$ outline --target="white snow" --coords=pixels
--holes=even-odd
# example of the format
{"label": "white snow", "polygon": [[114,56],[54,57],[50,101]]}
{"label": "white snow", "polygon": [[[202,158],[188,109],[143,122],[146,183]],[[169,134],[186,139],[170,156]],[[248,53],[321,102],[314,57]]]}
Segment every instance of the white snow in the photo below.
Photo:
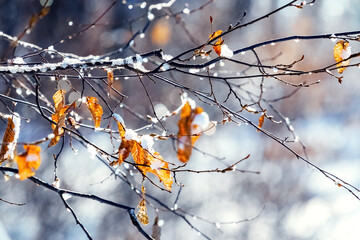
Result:
{"label": "white snow", "polygon": [[82,64],[82,61],[81,61],[77,59],[65,57],[62,62],[61,65],[64,69],[65,68],[70,65],[75,65]]}
{"label": "white snow", "polygon": [[124,59],[120,58],[116,59],[113,59],[112,62],[112,66],[120,66],[124,65]]}
{"label": "white snow", "polygon": [[154,142],[153,137],[152,137],[149,135],[144,135],[140,138],[141,144],[142,147],[150,152],[151,152],[155,151],[153,149]]}
{"label": "white snow", "polygon": [[93,159],[94,159],[97,153],[97,149],[90,144],[87,144],[87,149],[90,154],[90,158]]}
{"label": "white snow", "polygon": [[13,63],[18,64],[25,64],[27,63],[23,60],[24,59],[20,57],[16,57],[13,61]]}
{"label": "white snow", "polygon": [[223,57],[229,58],[233,57],[233,52],[226,44],[222,44],[224,45],[221,45],[221,51],[220,56]]}
{"label": "white snow", "polygon": [[138,142],[139,142],[140,139],[138,135],[134,130],[130,129],[126,129],[125,135],[125,139],[128,140],[134,140]]}
{"label": "white snow", "polygon": [[124,128],[125,128],[125,124],[123,119],[119,114],[115,113],[113,113],[112,117],[117,121],[121,123]]}
{"label": "white snow", "polygon": [[208,114],[206,112],[202,112],[202,113],[195,115],[194,119],[192,123],[193,126],[198,126],[202,132],[204,130],[209,126],[210,123]]}

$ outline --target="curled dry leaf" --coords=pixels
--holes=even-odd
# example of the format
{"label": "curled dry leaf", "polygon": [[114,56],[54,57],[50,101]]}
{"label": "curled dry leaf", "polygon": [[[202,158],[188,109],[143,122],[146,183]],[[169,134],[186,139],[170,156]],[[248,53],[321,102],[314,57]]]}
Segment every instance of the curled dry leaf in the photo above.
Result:
{"label": "curled dry leaf", "polygon": [[189,159],[192,151],[193,146],[199,137],[201,132],[207,127],[209,123],[209,119],[207,114],[203,110],[201,107],[197,107],[193,106],[193,109],[188,101],[181,110],[180,119],[178,123],[179,130],[178,135],[177,150],[178,148],[177,155],[179,160],[186,163]]}
{"label": "curled dry leaf", "polygon": [[8,159],[13,159],[14,157],[14,153],[16,146],[20,130],[20,123],[21,125],[20,118],[17,112],[13,115],[7,115],[8,121],[7,127],[4,134],[0,152],[0,164],[4,161]]}
{"label": "curled dry leaf", "polygon": [[138,206],[139,210],[137,214],[137,217],[139,220],[143,225],[147,225],[149,223],[149,219],[147,213],[146,204],[145,199],[142,199],[139,204]]}
{"label": "curled dry leaf", "polygon": [[340,73],[344,73],[343,72],[349,64],[350,60],[344,61],[343,60],[351,56],[351,47],[349,46],[349,42],[341,40],[337,42],[334,48],[333,52],[335,60],[337,63],[337,67],[340,67],[336,70]]}
{"label": "curled dry leaf", "polygon": [[15,156],[14,160],[16,161],[18,165],[19,171],[20,180],[24,180],[28,178],[29,177],[36,175],[35,174],[34,170],[38,169],[41,163],[40,153],[41,149],[41,147],[34,145],[24,145],[25,152],[20,155]]}
{"label": "curled dry leaf", "polygon": [[[159,178],[160,182],[162,182],[167,190],[171,191],[171,187],[173,182],[173,179],[169,170],[163,170],[168,169],[169,165],[168,162],[164,161],[160,154],[154,151],[150,153],[149,151],[143,148],[140,141],[134,140],[134,138],[130,139],[126,139],[126,129],[123,123],[119,122],[118,119],[114,118],[117,122],[119,133],[121,139],[121,143],[119,147],[119,154],[118,161],[111,163],[111,165],[117,164],[121,165],[124,160],[127,159],[130,154],[131,153],[134,160],[137,165],[138,163],[138,168],[145,176],[147,172],[149,172],[155,175]],[[154,169],[150,167],[156,162],[156,161],[160,161],[163,169],[159,168]]]}
{"label": "curled dry leaf", "polygon": [[[164,161],[161,155],[157,152],[150,153],[146,150],[137,142],[133,140],[134,141],[132,150],[131,151],[133,157],[136,164],[139,164],[138,167],[141,172],[142,172],[145,176],[147,172],[153,173],[155,175],[159,178],[160,182],[163,182],[164,185],[167,190],[171,191],[171,187],[173,182],[173,180],[169,170],[165,170],[163,169],[168,169],[168,162]],[[161,162],[163,166],[161,169],[152,169],[150,166],[156,161],[161,161]]]}
{"label": "curled dry leaf", "polygon": [[[221,46],[223,43],[224,42],[220,36],[217,41],[213,46],[214,51],[220,56],[221,54]],[[215,38],[221,34],[222,34],[222,30],[217,30],[219,31],[214,32],[209,36],[210,40],[214,39]]]}
{"label": "curled dry leaf", "polygon": [[142,186],[142,199],[139,204],[138,206],[139,210],[137,214],[137,217],[142,224],[147,225],[149,223],[149,219],[147,213],[145,197],[145,193],[146,191],[145,187]]}
{"label": "curled dry leaf", "polygon": [[114,76],[113,69],[109,69],[111,68],[107,69],[106,70],[107,74],[107,78],[108,94],[107,92],[108,96],[110,96],[110,92],[113,84]]}
{"label": "curled dry leaf", "polygon": [[55,112],[56,113],[52,114],[52,120],[57,124],[52,124],[52,126],[53,132],[55,136],[51,140],[48,146],[49,147],[55,146],[57,144],[64,132],[63,127],[67,126],[66,125],[66,117],[69,112],[73,109],[76,108],[76,102],[74,102],[70,105],[65,105],[65,95],[66,91],[64,90],[59,90],[53,95],[53,99],[55,104]]}
{"label": "curled dry leaf", "polygon": [[100,127],[101,119],[103,112],[103,110],[101,106],[98,102],[98,99],[95,97],[86,97],[86,101],[85,103],[89,110],[92,116],[96,128]]}

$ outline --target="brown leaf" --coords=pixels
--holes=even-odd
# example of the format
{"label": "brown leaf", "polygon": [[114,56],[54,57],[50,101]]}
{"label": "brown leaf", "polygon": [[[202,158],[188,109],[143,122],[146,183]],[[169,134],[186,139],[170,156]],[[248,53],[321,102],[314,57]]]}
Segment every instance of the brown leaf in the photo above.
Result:
{"label": "brown leaf", "polygon": [[[221,46],[223,43],[224,42],[220,36],[217,41],[213,46],[214,51],[220,56],[221,52]],[[215,38],[221,34],[222,34],[222,30],[219,30],[213,33],[209,36],[210,40],[214,39]]]}
{"label": "brown leaf", "polygon": [[57,144],[64,132],[63,127],[67,126],[66,125],[66,117],[69,112],[73,109],[76,108],[76,102],[74,102],[70,105],[65,105],[65,95],[66,91],[64,90],[59,90],[53,95],[53,99],[55,104],[55,112],[56,113],[52,114],[52,120],[57,124],[52,124],[51,128],[52,127],[54,135],[55,135],[51,140],[48,146],[49,147],[55,146]]}
{"label": "brown leaf", "polygon": [[344,57],[344,51],[349,51],[350,47],[349,46],[349,42],[341,40],[340,39],[335,45],[333,52],[335,60],[337,63],[337,67],[339,67],[337,70],[340,74],[343,73],[343,72],[349,64],[350,62],[349,60],[345,61],[343,61]]}
{"label": "brown leaf", "polygon": [[145,198],[145,189],[142,185],[142,199],[137,207],[139,210],[137,214],[137,217],[142,224],[147,225],[149,223],[149,219],[147,213],[146,203]]}
{"label": "brown leaf", "polygon": [[203,112],[202,108],[198,107],[194,109],[192,109],[188,101],[183,107],[181,111],[180,119],[178,123],[179,131],[177,136],[178,136],[177,148],[178,150],[177,155],[179,160],[185,163],[189,160],[192,150],[192,148],[195,143],[199,137],[200,136],[199,134],[195,135],[193,133],[194,127],[192,123],[193,123],[194,118],[197,114],[201,114]]}
{"label": "brown leaf", "polygon": [[34,170],[38,169],[41,163],[40,153],[41,149],[41,147],[34,145],[25,145],[23,146],[26,151],[20,155],[15,156],[14,160],[16,161],[18,165],[19,171],[20,180],[24,180],[28,178],[29,177],[36,175],[35,174]]}
{"label": "brown leaf", "polygon": [[[15,137],[15,130],[14,132],[15,125],[11,118],[8,118],[8,122],[7,126],[3,139],[0,152],[0,164],[7,159],[8,159],[9,155],[12,155],[6,152],[10,151],[8,145],[12,142],[14,141]],[[6,155],[8,156],[5,156]]]}
{"label": "brown leaf", "polygon": [[151,172],[159,178],[160,182],[164,182],[163,183],[167,190],[171,191],[171,188],[173,181],[171,174],[169,170],[158,169],[154,169],[150,166],[156,161],[160,161],[161,165],[163,165],[162,168],[168,169],[168,164],[167,162],[163,160],[159,153],[155,152],[151,154],[149,153],[144,149],[142,147],[138,142],[134,141],[133,147],[131,152],[133,157],[136,164],[139,164],[138,167],[141,172],[142,172],[145,176],[147,172]]}
{"label": "brown leaf", "polygon": [[[260,118],[259,117],[259,122],[258,127],[261,128],[262,128],[262,127],[264,123],[265,118],[265,114],[262,114]],[[259,131],[261,130],[256,130]]]}
{"label": "brown leaf", "polygon": [[107,93],[109,97],[110,93],[113,83],[114,78],[113,69],[106,69],[107,73],[107,79],[108,93]]}
{"label": "brown leaf", "polygon": [[95,97],[86,97],[86,104],[92,116],[96,128],[100,127],[101,119],[102,113],[103,115],[103,110],[101,106],[98,102],[98,99]]}
{"label": "brown leaf", "polygon": [[160,182],[162,182],[167,190],[171,191],[171,187],[173,182],[173,179],[169,170],[167,170],[156,168],[152,168],[153,164],[162,166],[161,168],[168,169],[169,165],[168,162],[164,161],[162,157],[159,153],[155,151],[151,153],[146,150],[141,146],[141,142],[134,140],[129,140],[125,138],[126,129],[121,122],[117,121],[121,143],[119,147],[119,156],[116,162],[111,163],[111,165],[119,164],[120,165],[124,160],[128,158],[129,154],[131,153],[135,163],[138,164],[138,168],[144,176],[149,172],[155,175],[159,178]]}
{"label": "brown leaf", "polygon": [[57,112],[60,108],[61,110],[65,104],[65,95],[66,91],[62,89],[58,90],[53,96],[53,100],[55,104],[55,109]]}

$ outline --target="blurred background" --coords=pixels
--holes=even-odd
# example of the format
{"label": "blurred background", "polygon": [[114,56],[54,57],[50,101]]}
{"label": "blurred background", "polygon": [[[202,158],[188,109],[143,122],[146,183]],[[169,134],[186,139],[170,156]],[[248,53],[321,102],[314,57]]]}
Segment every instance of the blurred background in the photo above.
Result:
{"label": "blurred background", "polygon": [[[238,169],[261,172],[260,174],[239,172],[219,173],[177,173],[177,181],[184,185],[176,206],[173,205],[180,187],[173,184],[173,194],[163,192],[145,180],[144,185],[149,193],[187,217],[191,223],[212,239],[255,239],[259,240],[280,239],[360,239],[360,203],[354,196],[293,155],[279,144],[247,125],[228,124],[217,126],[215,133],[201,136],[195,146],[202,151],[226,159],[220,160],[194,150],[186,169],[207,169],[224,168],[223,162],[231,164],[250,154],[250,158],[238,165]],[[299,138],[304,143],[310,161],[355,186],[360,186],[360,124],[360,100],[359,67],[344,70],[342,84],[326,73],[315,74],[285,79],[294,83],[322,81],[309,88],[302,88],[290,97],[273,103],[274,107],[290,120]],[[136,32],[144,28],[147,23],[149,6],[163,1],[120,1],[93,27],[74,37],[69,37],[91,24],[111,5],[112,1],[87,0],[83,1],[49,1],[50,11],[21,39],[47,49],[51,45],[57,50],[82,56],[106,54],[125,46]],[[244,23],[264,15],[289,2],[282,0],[229,1],[212,1],[201,10],[190,12],[208,1],[177,1],[171,7],[151,11],[154,17],[144,34],[135,38],[132,46],[114,56],[124,58],[138,52],[142,53],[161,48],[166,54],[175,55],[206,42],[210,33],[219,29],[226,30],[230,24],[235,25],[247,11]],[[86,239],[85,235],[64,206],[58,195],[28,181],[20,181],[13,176],[7,182],[1,175],[0,198],[27,205],[17,207],[0,201],[0,239]],[[225,36],[224,41],[233,51],[267,40],[296,35],[315,35],[359,30],[360,14],[360,2],[347,0],[317,1],[301,9],[291,7],[259,22]],[[98,160],[90,158],[87,149],[76,141],[72,143],[77,153],[70,149],[68,137],[58,163],[58,173],[62,188],[93,194],[136,208],[141,198],[120,180],[110,176],[111,171]],[[143,238],[131,223],[126,212],[94,201],[72,197],[69,202],[82,222],[95,239],[119,239],[134,240]],[[266,65],[290,64],[304,55],[304,59],[294,67],[299,70],[314,70],[334,63],[333,52],[334,43],[330,38],[304,41],[290,41],[255,49]],[[18,37],[26,28],[30,18],[41,10],[44,1],[26,0],[0,0],[0,32]],[[129,97],[123,101],[132,111],[145,115],[153,115],[151,106],[143,88],[137,78],[120,77],[113,82],[115,88]],[[145,85],[158,113],[175,110],[180,104],[180,90],[158,80],[154,83],[144,77]],[[33,110],[25,105],[16,105],[14,110],[31,121],[23,121],[19,141],[30,142],[47,136],[53,129]],[[167,211],[159,211],[163,239],[204,239],[182,219]],[[74,78],[60,80],[58,84],[43,76],[41,90],[49,100],[59,87],[67,90],[67,104],[81,96],[73,88],[81,91],[81,82]],[[52,155],[59,151],[59,146],[47,149],[44,142],[41,166],[35,175],[50,183],[54,180],[54,161]],[[15,75],[13,87],[0,75],[0,93],[34,102],[34,96],[27,94],[16,81],[21,81],[21,76]],[[211,69],[210,74],[235,75],[255,74],[259,71],[224,61]],[[163,74],[192,88],[208,92],[210,88],[207,80],[177,72]],[[266,79],[264,98],[270,100],[287,95],[296,89],[272,79]],[[113,151],[108,135],[88,129],[80,129],[83,135],[106,150]],[[156,141],[154,148],[168,161],[179,165],[172,141]],[[247,99],[246,90],[258,95],[260,79],[244,78],[231,81],[244,86],[239,95]],[[2,61],[29,53],[28,49],[19,46],[14,53],[8,52],[9,42],[0,37],[0,53]],[[115,108],[129,128],[136,129],[147,124],[122,108]],[[282,138],[291,136],[285,125],[265,121],[263,128]],[[223,116],[219,109],[205,104],[190,95],[209,115],[211,120],[221,121]],[[141,175],[131,167],[124,165],[120,168],[137,187],[141,186]],[[175,116],[164,122],[169,134],[176,134],[179,116]],[[256,64],[256,59],[250,51],[233,57],[238,60]],[[228,93],[228,87],[215,82],[216,94],[223,101]],[[153,207],[148,206],[150,224],[144,228],[149,234],[156,214]],[[231,97],[226,104],[235,111],[240,110],[237,100]],[[256,123],[259,115],[243,112],[242,114]],[[359,51],[359,42],[350,42],[353,54]],[[6,120],[0,123],[1,137],[6,129]],[[85,108],[79,108],[79,114],[91,117]],[[106,77],[106,72],[93,70],[92,74]],[[301,144],[295,143],[290,146],[302,153]],[[7,113],[5,105],[0,103],[0,112]],[[116,75],[130,74],[125,70],[119,70]],[[140,133],[159,132],[154,128]],[[103,120],[102,127],[106,127],[110,120]],[[117,102],[109,99],[110,106],[115,106]],[[211,31],[209,15],[214,19]],[[83,122],[90,125],[92,121],[86,118]],[[104,118],[110,113],[104,108]],[[277,121],[278,116],[269,110]],[[91,90],[86,88],[86,94],[91,94]],[[75,75],[69,71],[63,74]],[[210,58],[217,57],[212,52]]]}

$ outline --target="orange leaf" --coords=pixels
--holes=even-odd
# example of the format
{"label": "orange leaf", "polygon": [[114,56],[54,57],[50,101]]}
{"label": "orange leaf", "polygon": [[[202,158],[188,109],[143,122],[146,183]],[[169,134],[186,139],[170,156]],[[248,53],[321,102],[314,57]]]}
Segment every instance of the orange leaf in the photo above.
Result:
{"label": "orange leaf", "polygon": [[[221,52],[221,46],[223,43],[223,41],[221,37],[220,37],[214,45],[213,48],[216,53],[220,56]],[[215,38],[221,34],[222,34],[222,30],[219,30],[213,33],[209,36],[210,40],[211,40]]]}
{"label": "orange leaf", "polygon": [[[138,142],[134,141],[134,144],[131,152],[133,157],[136,164],[139,164],[138,167],[141,172],[142,172],[145,176],[147,172],[151,172],[159,178],[160,182],[164,182],[163,183],[167,190],[171,191],[171,188],[173,181],[170,171],[168,170],[160,169],[163,168],[168,169],[168,164],[167,162],[163,160],[162,156],[157,152],[152,153],[152,154],[148,152],[144,149],[142,147]],[[153,166],[158,164],[162,166],[159,169],[158,166]],[[142,165],[147,165],[145,166]]]}
{"label": "orange leaf", "polygon": [[20,155],[15,156],[14,160],[17,162],[19,170],[20,180],[24,180],[28,178],[29,177],[36,175],[35,174],[34,170],[38,169],[41,163],[40,153],[41,149],[41,147],[34,145],[25,145],[23,146],[26,151]]}
{"label": "orange leaf", "polygon": [[8,121],[7,128],[4,135],[0,152],[0,163],[1,163],[6,160],[9,156],[4,156],[10,154],[6,154],[9,150],[8,145],[12,142],[14,141],[15,135],[15,130],[14,132],[15,125],[11,118],[8,118]]}
{"label": "orange leaf", "polygon": [[55,136],[51,140],[48,146],[49,147],[55,146],[57,144],[64,132],[63,127],[67,126],[66,125],[65,122],[67,114],[73,109],[76,108],[76,102],[74,102],[70,105],[65,105],[65,95],[66,91],[64,90],[59,90],[53,95],[53,99],[55,104],[55,112],[56,113],[52,114],[52,120],[57,124],[52,124],[52,126],[53,132]]}
{"label": "orange leaf", "polygon": [[100,127],[101,119],[101,117],[103,113],[103,109],[102,108],[98,103],[98,99],[95,97],[86,97],[86,104],[92,116],[96,128]]}
{"label": "orange leaf", "polygon": [[[260,118],[259,119],[259,123],[258,127],[261,128],[262,128],[262,127],[264,123],[265,118],[265,114],[262,114]],[[256,130],[259,131],[261,130]]]}
{"label": "orange leaf", "polygon": [[180,121],[179,119],[178,125],[179,129],[177,146],[178,150],[177,155],[179,160],[186,163],[189,159],[192,151],[193,146],[201,134],[194,134],[198,128],[198,125],[193,125],[193,121],[196,115],[201,114],[204,110],[200,107],[192,109],[188,101],[181,110]]}
{"label": "orange leaf", "polygon": [[10,158],[12,159],[13,158],[18,136],[19,136],[20,126],[20,119],[17,113],[15,113],[15,115],[7,117],[8,118],[8,122],[7,127],[4,134],[0,152],[0,164],[4,161]]}
{"label": "orange leaf", "polygon": [[147,213],[145,197],[145,189],[142,185],[142,199],[139,204],[138,206],[139,210],[136,216],[142,224],[147,225],[149,223],[149,219]]}
{"label": "orange leaf", "polygon": [[168,169],[169,165],[162,157],[159,153],[155,151],[151,153],[143,148],[141,145],[141,143],[136,140],[131,139],[131,140],[126,139],[125,136],[126,130],[123,124],[123,121],[120,116],[114,118],[117,122],[119,133],[121,139],[121,143],[119,147],[119,154],[118,161],[111,163],[111,165],[119,164],[120,165],[124,160],[128,158],[129,154],[131,153],[135,163],[138,164],[138,168],[144,176],[148,172],[150,172],[158,177],[159,179],[163,183],[167,190],[171,191],[171,188],[173,181],[170,171],[168,170],[160,169],[163,168]]}
{"label": "orange leaf", "polygon": [[66,91],[61,89],[59,90],[53,95],[53,99],[55,104],[55,110],[58,111],[58,109],[62,109],[65,104],[65,95]]}
{"label": "orange leaf", "polygon": [[341,67],[336,70],[340,73],[344,73],[343,72],[349,64],[350,60],[344,61],[341,60],[348,58],[351,54],[351,47],[349,47],[349,42],[341,40],[337,42],[334,48],[333,52],[335,60],[337,63],[337,67]]}

